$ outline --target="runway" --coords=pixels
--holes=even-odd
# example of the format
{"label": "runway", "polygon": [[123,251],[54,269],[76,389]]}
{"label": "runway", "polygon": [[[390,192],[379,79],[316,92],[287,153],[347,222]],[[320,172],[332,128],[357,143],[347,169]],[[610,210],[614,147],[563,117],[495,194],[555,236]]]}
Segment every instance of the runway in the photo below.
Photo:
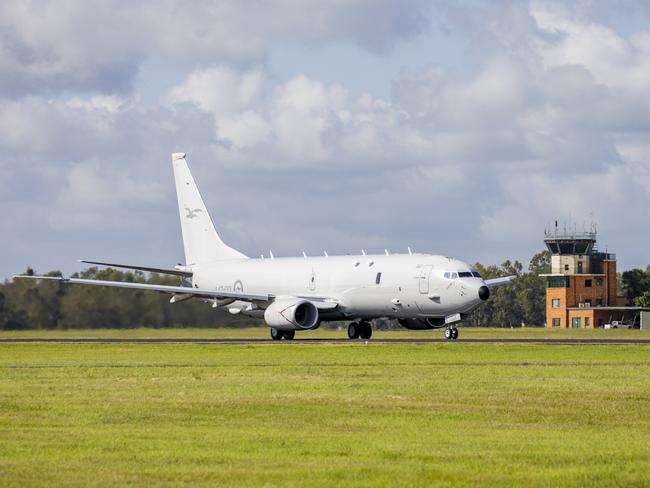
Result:
{"label": "runway", "polygon": [[650,345],[650,339],[562,339],[520,338],[481,338],[459,339],[452,341],[441,338],[381,338],[365,340],[352,340],[345,338],[336,339],[324,338],[310,338],[278,341],[262,338],[167,338],[0,338],[0,343],[51,343],[110,344],[114,343],[121,344],[226,344],[234,345],[249,344],[304,344],[363,344],[367,343],[386,344],[423,344],[432,343],[475,344],[487,343],[496,344],[527,344],[550,345],[597,345],[601,346],[616,345]]}

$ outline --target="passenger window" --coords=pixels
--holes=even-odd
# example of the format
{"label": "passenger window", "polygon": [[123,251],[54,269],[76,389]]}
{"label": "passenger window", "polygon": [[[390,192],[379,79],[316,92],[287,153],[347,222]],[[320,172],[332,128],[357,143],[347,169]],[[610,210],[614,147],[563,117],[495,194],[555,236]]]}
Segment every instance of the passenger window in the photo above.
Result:
{"label": "passenger window", "polygon": [[449,279],[451,278],[451,273],[449,272],[445,272],[444,274],[444,278]]}
{"label": "passenger window", "polygon": [[458,278],[458,274],[457,272],[453,272],[451,277],[452,279],[456,279]]}
{"label": "passenger window", "polygon": [[381,277],[382,273],[380,272],[378,272],[376,276],[376,284],[379,285],[381,280]]}

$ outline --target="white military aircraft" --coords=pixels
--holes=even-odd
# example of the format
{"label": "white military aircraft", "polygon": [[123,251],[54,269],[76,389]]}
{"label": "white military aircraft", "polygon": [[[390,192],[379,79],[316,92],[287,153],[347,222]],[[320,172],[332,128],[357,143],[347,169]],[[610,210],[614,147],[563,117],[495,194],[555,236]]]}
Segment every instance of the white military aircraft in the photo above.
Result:
{"label": "white military aircraft", "polygon": [[276,258],[271,254],[269,258],[252,259],[225,244],[218,235],[186,162],[185,153],[173,153],[172,158],[180,216],[186,264],[169,269],[82,260],[87,263],[181,276],[181,286],[165,286],[149,284],[41,276],[15,276],[21,278],[57,280],[67,283],[157,291],[171,294],[171,304],[195,297],[212,303],[214,308],[227,308],[230,313],[265,318],[274,340],[293,339],[296,331],[317,329],[322,321],[349,320],[348,338],[370,338],[372,334],[370,320],[378,318],[394,318],[407,329],[445,329],[445,337],[452,340],[458,337],[457,324],[489,297],[491,287],[508,283],[512,277],[485,280],[466,263],[449,257],[412,253],[405,254],[355,255],[337,256]]}

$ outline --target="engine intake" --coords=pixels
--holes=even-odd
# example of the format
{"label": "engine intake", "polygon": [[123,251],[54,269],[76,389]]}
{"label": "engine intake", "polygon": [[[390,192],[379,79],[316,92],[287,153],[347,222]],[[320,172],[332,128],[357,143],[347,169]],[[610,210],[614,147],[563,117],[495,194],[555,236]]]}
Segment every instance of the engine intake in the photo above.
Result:
{"label": "engine intake", "polygon": [[319,315],[317,307],[311,302],[307,300],[295,299],[278,299],[269,305],[264,312],[264,317],[265,321],[269,326],[279,330],[305,330],[317,328],[319,324]]}

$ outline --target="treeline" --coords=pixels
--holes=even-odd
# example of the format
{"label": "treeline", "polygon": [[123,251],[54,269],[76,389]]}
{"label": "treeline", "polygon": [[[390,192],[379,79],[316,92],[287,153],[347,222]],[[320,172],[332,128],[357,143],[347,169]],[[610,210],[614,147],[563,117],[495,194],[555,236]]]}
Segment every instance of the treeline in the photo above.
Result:
{"label": "treeline", "polygon": [[[170,327],[242,327],[262,324],[259,320],[231,315],[225,310],[216,310],[198,298],[173,304],[169,303],[170,295],[156,292],[80,285],[68,285],[55,281],[22,280],[18,279],[0,284],[0,328],[17,330],[26,329],[122,328],[149,327],[159,328]],[[160,275],[152,273],[147,278],[142,272],[125,272],[113,269],[100,269],[92,267],[71,277],[103,280],[135,282],[179,286],[179,278]],[[55,271],[45,274],[49,276],[61,276],[60,272]],[[35,274],[29,268],[25,274]]]}
{"label": "treeline", "polygon": [[[262,324],[262,320],[228,314],[226,310],[213,308],[200,299],[193,299],[171,305],[169,295],[155,292],[77,285],[68,285],[54,281],[13,280],[0,285],[0,329],[44,329],[166,327],[243,327]],[[468,325],[512,327],[545,325],[545,278],[538,275],[551,272],[550,253],[546,251],[534,255],[525,271],[522,263],[507,261],[499,266],[476,263],[475,267],[485,279],[514,275],[516,279],[509,285],[492,288],[490,299],[471,314]],[[140,272],[125,272],[112,269],[100,269],[93,267],[71,276],[79,278],[171,285],[180,285],[180,278],[154,274],[145,275]],[[619,293],[624,294],[630,303],[650,307],[650,266],[645,270],[635,269],[619,274]],[[399,326],[382,321],[381,328]],[[52,271],[47,276],[61,276],[60,272]],[[29,268],[25,274],[35,274]]]}

